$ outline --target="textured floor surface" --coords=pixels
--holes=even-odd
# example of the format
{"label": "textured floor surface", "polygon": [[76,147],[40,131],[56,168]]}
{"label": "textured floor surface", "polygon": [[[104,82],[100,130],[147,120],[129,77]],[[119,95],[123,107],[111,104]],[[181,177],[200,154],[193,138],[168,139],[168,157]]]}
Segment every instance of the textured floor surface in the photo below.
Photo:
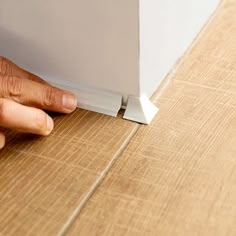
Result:
{"label": "textured floor surface", "polygon": [[117,118],[113,118],[106,116],[83,110],[78,110],[74,114],[67,116],[55,117],[55,131],[47,138],[38,138],[33,136],[16,134],[12,132],[8,136],[8,142],[7,146],[0,154],[0,235],[20,235],[24,236],[29,235],[55,235],[59,234],[65,224],[69,222],[75,211],[83,206],[89,196],[94,190],[103,177],[112,162],[118,157],[124,146],[137,128],[137,124]]}
{"label": "textured floor surface", "polygon": [[55,118],[56,126],[54,133],[48,138],[37,138],[33,136],[16,134],[12,132],[8,133],[9,145],[0,154],[0,235],[123,235],[208,235],[236,235],[235,221],[236,217],[236,13],[236,0],[225,0],[210,23],[184,58],[166,79],[166,83],[153,98],[160,111],[150,126],[139,125],[119,118],[112,118],[94,113],[80,110],[69,116],[59,116]]}

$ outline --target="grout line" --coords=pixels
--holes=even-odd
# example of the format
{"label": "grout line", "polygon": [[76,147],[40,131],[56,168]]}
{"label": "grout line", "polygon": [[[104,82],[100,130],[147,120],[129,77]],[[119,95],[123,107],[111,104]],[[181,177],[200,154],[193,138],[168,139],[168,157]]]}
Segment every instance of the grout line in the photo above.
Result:
{"label": "grout line", "polygon": [[86,205],[87,203],[96,191],[101,184],[116,161],[127,147],[131,140],[137,132],[141,126],[140,124],[136,124],[136,125],[132,131],[128,136],[114,156],[106,167],[101,173],[88,192],[77,208],[73,211],[71,215],[65,223],[62,228],[57,235],[59,236],[63,236],[66,235],[66,234],[83,209]]}

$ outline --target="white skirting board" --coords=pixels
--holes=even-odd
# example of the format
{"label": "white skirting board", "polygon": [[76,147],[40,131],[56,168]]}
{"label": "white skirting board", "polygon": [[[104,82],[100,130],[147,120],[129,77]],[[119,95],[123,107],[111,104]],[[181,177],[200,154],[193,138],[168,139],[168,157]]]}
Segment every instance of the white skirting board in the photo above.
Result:
{"label": "white skirting board", "polygon": [[[78,107],[84,109],[104,114],[111,116],[116,117],[122,105],[122,95],[102,91],[90,88],[84,87],[75,83],[69,81],[61,80],[54,80],[56,79],[47,78],[46,80],[51,84],[61,89],[69,91],[73,93],[77,96],[78,102]],[[44,78],[46,77],[42,76],[40,77]]]}
{"label": "white skirting board", "polygon": [[[78,100],[78,107],[81,108],[92,111],[104,114],[111,116],[116,117],[119,111],[122,107],[122,95],[111,93],[106,92],[99,90],[84,87],[75,83],[63,80],[58,80],[47,78],[46,80],[51,84],[64,90],[72,92],[77,96]],[[148,97],[144,96],[140,97],[136,97],[130,96],[127,104],[125,113],[123,118],[129,120],[145,124],[149,124],[158,112],[158,108],[151,103]],[[40,77],[45,78],[44,75]]]}

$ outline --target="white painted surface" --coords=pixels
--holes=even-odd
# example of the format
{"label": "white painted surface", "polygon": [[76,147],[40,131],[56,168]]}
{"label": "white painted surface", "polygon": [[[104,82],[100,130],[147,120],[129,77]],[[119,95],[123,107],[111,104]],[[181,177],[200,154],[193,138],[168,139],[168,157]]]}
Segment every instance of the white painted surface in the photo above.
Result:
{"label": "white painted surface", "polygon": [[188,48],[209,18],[213,13],[221,0],[140,0],[140,95],[147,95],[149,98],[177,61]]}

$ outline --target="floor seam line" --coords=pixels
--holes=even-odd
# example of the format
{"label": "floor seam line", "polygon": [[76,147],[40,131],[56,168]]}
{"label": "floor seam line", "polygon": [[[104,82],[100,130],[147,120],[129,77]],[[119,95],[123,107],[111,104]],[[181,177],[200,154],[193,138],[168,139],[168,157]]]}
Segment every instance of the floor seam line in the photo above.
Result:
{"label": "floor seam line", "polygon": [[182,83],[187,85],[192,86],[203,88],[216,91],[219,92],[227,93],[230,94],[234,94],[232,95],[236,94],[234,91],[230,91],[226,89],[224,89],[217,87],[213,87],[202,84],[199,84],[192,82],[185,81],[176,79],[175,82]]}
{"label": "floor seam line", "polygon": [[141,125],[137,123],[136,125],[130,133],[122,144],[119,149],[114,155],[106,167],[98,177],[87,193],[86,195],[79,205],[72,213],[61,229],[57,235],[60,236],[65,236],[68,231],[75,221],[88,202],[99,187],[115,163],[124,151],[129,144],[130,142],[137,132],[142,125]]}

